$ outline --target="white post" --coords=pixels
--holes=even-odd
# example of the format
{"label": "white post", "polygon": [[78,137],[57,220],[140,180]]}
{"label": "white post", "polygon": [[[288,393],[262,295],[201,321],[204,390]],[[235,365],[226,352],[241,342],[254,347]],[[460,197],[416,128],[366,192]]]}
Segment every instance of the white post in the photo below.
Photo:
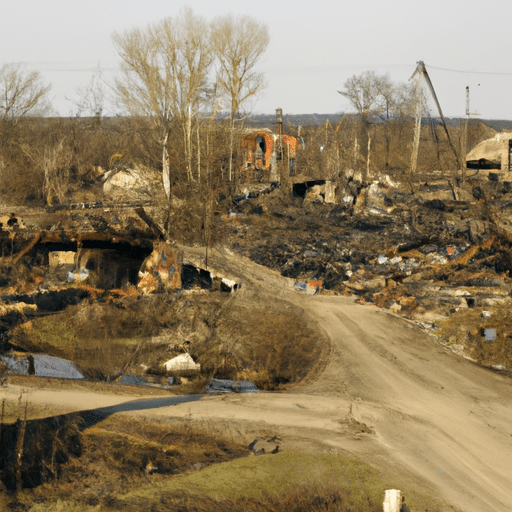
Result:
{"label": "white post", "polygon": [[392,489],[390,490],[386,490],[383,505],[383,512],[400,512],[401,504],[401,490]]}

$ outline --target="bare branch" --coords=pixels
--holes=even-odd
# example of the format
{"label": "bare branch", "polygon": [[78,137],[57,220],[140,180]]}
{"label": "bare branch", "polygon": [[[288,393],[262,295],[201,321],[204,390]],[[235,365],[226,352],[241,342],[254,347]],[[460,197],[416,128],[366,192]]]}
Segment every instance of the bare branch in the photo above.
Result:
{"label": "bare branch", "polygon": [[30,115],[47,115],[51,110],[51,105],[48,98],[48,94],[51,87],[50,85],[44,85],[39,72],[35,71],[28,71],[24,70],[21,64],[10,63],[3,65],[0,69],[0,119],[15,121],[18,119]]}
{"label": "bare branch", "polygon": [[217,18],[212,24],[212,44],[219,68],[218,73],[218,84],[230,102],[230,116],[232,122],[245,101],[257,95],[266,86],[262,73],[255,71],[255,67],[267,49],[269,41],[268,27],[248,16],[236,17],[230,15]]}

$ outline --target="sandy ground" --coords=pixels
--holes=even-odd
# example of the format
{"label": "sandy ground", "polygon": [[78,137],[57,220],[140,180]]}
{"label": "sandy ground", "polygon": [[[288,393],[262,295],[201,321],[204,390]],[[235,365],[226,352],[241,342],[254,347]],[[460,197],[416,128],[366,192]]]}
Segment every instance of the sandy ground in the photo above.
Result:
{"label": "sandy ground", "polygon": [[[293,290],[293,283],[274,272],[226,252],[209,255],[210,265],[224,275],[242,280],[241,293],[258,295],[270,293],[302,307],[305,313],[318,322],[332,342],[332,348],[323,370],[315,379],[287,393],[268,393],[206,396],[191,402],[119,413],[158,418],[181,418],[208,422],[244,435],[259,431],[280,436],[284,442],[310,449],[349,453],[394,474],[399,472],[418,485],[418,490],[431,493],[446,503],[444,510],[485,512],[512,511],[512,379],[480,367],[446,350],[437,341],[414,325],[374,307],[356,304],[352,298],[303,294]],[[129,401],[130,397],[78,391],[69,392],[38,388],[25,389],[30,404],[62,410],[80,410],[111,406]],[[8,386],[0,389],[0,398],[16,399],[20,392],[20,387]],[[200,264],[201,251],[186,254],[186,259]]]}

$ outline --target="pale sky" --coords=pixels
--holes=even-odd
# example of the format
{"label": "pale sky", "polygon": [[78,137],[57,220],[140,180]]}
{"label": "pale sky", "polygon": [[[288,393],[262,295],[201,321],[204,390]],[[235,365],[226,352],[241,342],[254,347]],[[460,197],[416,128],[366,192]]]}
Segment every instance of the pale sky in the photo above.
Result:
{"label": "pale sky", "polygon": [[348,78],[369,70],[389,75],[392,80],[405,82],[411,77],[419,60],[425,62],[445,115],[463,117],[466,109],[466,86],[470,86],[470,110],[481,118],[512,119],[512,0],[257,0],[105,0],[0,0],[0,65],[10,62],[23,62],[30,69],[38,70],[52,86],[53,103],[60,116],[74,115],[76,107],[68,98],[77,99],[77,88],[88,84],[96,67],[102,67],[104,80],[112,79],[119,62],[111,41],[112,33],[145,26],[177,13],[185,5],[208,20],[223,14],[250,15],[268,25],[271,38],[268,50],[259,66],[269,84],[252,108],[253,113],[274,114],[278,106],[287,114],[352,112],[349,102],[337,92]]}

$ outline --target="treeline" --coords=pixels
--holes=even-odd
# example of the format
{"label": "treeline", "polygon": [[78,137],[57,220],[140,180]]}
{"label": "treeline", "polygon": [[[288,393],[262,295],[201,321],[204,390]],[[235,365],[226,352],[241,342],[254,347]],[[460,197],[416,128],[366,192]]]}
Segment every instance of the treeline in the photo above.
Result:
{"label": "treeline", "polygon": [[[180,180],[183,174],[188,181],[200,181],[211,174],[213,164],[218,169],[217,155],[219,147],[223,148],[228,182],[234,180],[233,156],[236,139],[234,132],[246,106],[265,86],[263,75],[256,70],[256,65],[268,46],[269,38],[267,26],[249,17],[222,16],[210,21],[194,14],[190,8],[183,8],[175,18],[167,18],[141,29],[136,28],[111,36],[121,61],[120,71],[113,83],[106,87],[99,74],[80,92],[76,104],[78,117],[86,115],[96,117],[96,123],[83,120],[52,120],[48,86],[37,72],[28,72],[18,64],[6,64],[0,68],[0,177],[2,181],[2,193],[11,199],[38,198],[46,202],[63,201],[73,188],[87,180],[91,166],[101,165],[105,168],[113,155],[122,155],[125,160],[139,161],[160,169],[165,193],[170,198],[173,181]],[[106,91],[120,118],[115,121],[101,120],[106,100]],[[229,112],[227,130],[219,130],[214,121],[221,109]]]}
{"label": "treeline", "polygon": [[[28,201],[44,204],[64,203],[75,200],[104,171],[132,167],[145,168],[161,174],[162,186],[168,201],[179,183],[197,188],[202,183],[211,188],[227,187],[229,193],[235,193],[241,179],[242,160],[239,143],[241,131],[248,126],[245,113],[265,85],[264,77],[256,68],[269,43],[268,27],[250,17],[221,16],[209,22],[185,7],[175,18],[167,18],[145,27],[112,34],[113,43],[121,62],[119,74],[108,88],[98,71],[84,88],[79,90],[75,118],[54,118],[49,97],[50,88],[36,71],[28,72],[19,64],[6,64],[0,67],[0,194],[4,203],[20,204]],[[357,116],[340,116],[339,123],[313,127],[283,125],[285,133],[298,137],[300,148],[296,164],[297,173],[316,179],[337,179],[348,169],[361,171],[365,181],[369,171],[406,172],[410,165],[415,117],[418,112],[418,95],[411,85],[392,82],[387,75],[377,75],[370,71],[348,79],[339,92],[348,99]],[[438,126],[423,127],[418,162],[418,171],[455,168],[454,157],[446,151],[445,138]],[[453,139],[462,147],[463,128],[453,129]],[[106,104],[114,105],[116,117],[102,117]]]}
{"label": "treeline", "polygon": [[[21,119],[1,133],[0,166],[0,195],[2,204],[31,205],[60,204],[92,199],[91,194],[101,194],[101,172],[136,168],[161,175],[162,167],[159,133],[148,119],[129,116],[108,118],[97,117],[68,118],[30,117]],[[284,123],[283,131],[298,138],[301,146],[296,158],[296,174],[311,179],[337,179],[349,170],[361,171],[366,168],[368,159],[371,175],[382,172],[404,176],[410,164],[414,126],[414,119],[381,123],[372,123],[365,126],[370,140],[370,153],[364,156],[360,143],[361,121],[355,116],[341,116],[336,124],[328,121],[322,125],[298,126]],[[171,136],[168,143],[172,193],[185,198],[191,188],[199,190],[207,186],[235,194],[244,164],[239,143],[240,130],[250,127],[248,122],[240,121],[234,132],[233,151],[229,151],[231,134],[229,120],[223,119],[213,121],[198,119],[191,147],[193,156],[190,178],[179,123],[171,124]],[[438,170],[447,172],[456,169],[456,162],[445,138],[441,125],[424,125],[419,149],[418,172],[425,173]],[[468,136],[473,145],[492,134],[476,120],[469,125]],[[461,144],[465,129],[452,127],[453,139]],[[230,162],[232,163],[232,176],[229,180]]]}

